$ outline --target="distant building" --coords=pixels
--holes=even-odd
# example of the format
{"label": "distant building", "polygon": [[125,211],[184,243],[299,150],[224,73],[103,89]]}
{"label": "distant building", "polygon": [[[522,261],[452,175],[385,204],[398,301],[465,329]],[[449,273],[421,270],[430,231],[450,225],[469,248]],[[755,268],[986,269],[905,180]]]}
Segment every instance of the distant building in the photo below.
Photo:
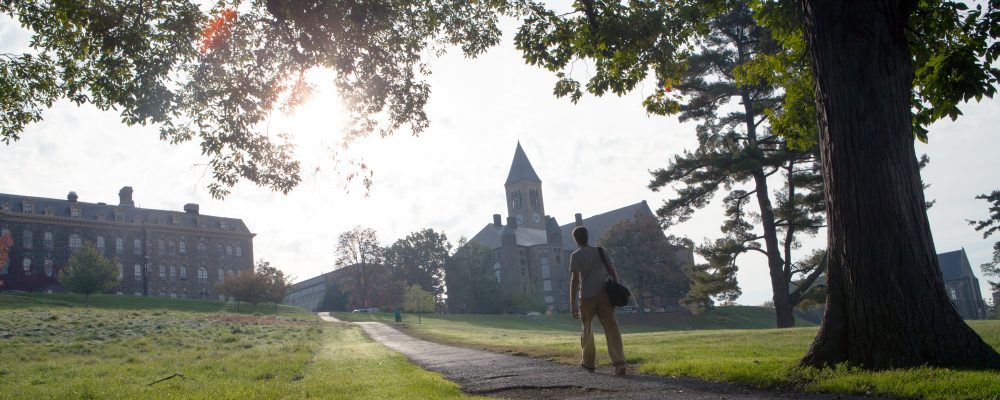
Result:
{"label": "distant building", "polygon": [[964,249],[938,254],[939,263],[948,296],[958,312],[965,319],[984,319],[988,316],[986,304],[981,293],[979,281],[974,274]]}
{"label": "distant building", "polygon": [[329,286],[330,276],[334,272],[329,272],[292,284],[289,288],[284,304],[304,308],[311,311],[317,311],[325,296]]}
{"label": "distant building", "polygon": [[[569,256],[577,247],[571,233],[574,227],[582,225],[587,227],[592,245],[616,223],[643,215],[654,216],[648,204],[644,201],[586,218],[577,212],[574,223],[559,226],[555,218],[545,214],[545,200],[542,193],[541,182],[519,142],[505,184],[507,213],[507,224],[502,224],[501,214],[494,214],[492,223],[485,226],[470,240],[494,251],[493,271],[498,282],[505,291],[524,294],[535,297],[559,312],[568,310],[569,300]],[[653,309],[676,306],[679,299],[654,296],[651,300]],[[449,312],[465,312],[467,308],[460,299],[449,299]],[[694,261],[690,249],[679,248],[684,253],[679,259]],[[618,268],[629,268],[623,264]]]}
{"label": "distant building", "polygon": [[67,265],[70,255],[86,242],[90,242],[106,257],[117,260],[120,283],[113,291],[119,294],[223,299],[214,288],[215,284],[242,271],[253,269],[253,235],[240,219],[201,215],[197,204],[185,204],[182,211],[173,211],[137,208],[132,198],[133,188],[125,187],[119,191],[119,205],[80,202],[76,192],[70,192],[65,200],[5,194],[0,194],[0,234],[10,234],[14,242],[7,265],[0,266],[0,278],[5,282],[3,290],[58,292],[65,291],[57,281],[57,273]]}

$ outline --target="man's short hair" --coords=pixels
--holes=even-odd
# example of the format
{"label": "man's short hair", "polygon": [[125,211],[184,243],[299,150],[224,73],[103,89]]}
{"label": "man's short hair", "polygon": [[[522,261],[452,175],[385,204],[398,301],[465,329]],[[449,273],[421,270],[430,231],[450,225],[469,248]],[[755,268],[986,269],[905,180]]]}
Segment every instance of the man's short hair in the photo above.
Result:
{"label": "man's short hair", "polygon": [[587,228],[583,226],[578,226],[573,229],[572,235],[578,245],[582,246],[588,244],[589,236]]}

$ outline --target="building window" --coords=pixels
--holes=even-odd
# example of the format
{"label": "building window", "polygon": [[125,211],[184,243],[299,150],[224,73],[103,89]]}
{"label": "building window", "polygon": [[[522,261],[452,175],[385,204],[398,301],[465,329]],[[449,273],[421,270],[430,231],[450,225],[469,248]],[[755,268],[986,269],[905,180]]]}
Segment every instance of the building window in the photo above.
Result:
{"label": "building window", "polygon": [[241,246],[236,246],[235,249],[235,255],[238,257],[242,257],[242,250]]}
{"label": "building window", "polygon": [[228,256],[232,256],[233,252],[233,250],[232,246],[228,245],[226,247],[226,255]]}
{"label": "building window", "polygon": [[102,236],[98,236],[96,239],[96,246],[100,253],[103,255],[105,251],[105,240]]}
{"label": "building window", "polygon": [[549,261],[547,257],[542,257],[540,258],[540,262],[541,274],[543,279],[548,279],[550,276],[550,268]]}
{"label": "building window", "polygon": [[187,281],[187,271],[186,266],[181,266],[180,268],[180,272],[179,277],[180,275],[180,281]]}
{"label": "building window", "polygon": [[23,233],[23,248],[28,249],[32,249],[33,247],[33,234],[31,230],[24,230]]}
{"label": "building window", "polygon": [[183,240],[182,240],[178,242],[178,250],[181,255],[185,255],[186,253],[186,242]]}
{"label": "building window", "polygon": [[223,268],[219,267],[221,268],[218,268],[218,282],[224,282],[225,278],[225,276]]}
{"label": "building window", "polygon": [[80,210],[78,206],[71,206],[70,209],[70,214],[71,218],[80,218]]}
{"label": "building window", "polygon": [[957,300],[957,293],[955,289],[951,287],[948,288],[950,299],[953,301]]}
{"label": "building window", "polygon": [[44,232],[43,235],[43,245],[45,249],[50,251],[54,249],[54,238],[52,232]]}
{"label": "building window", "polygon": [[[120,281],[124,279],[124,267],[122,263],[120,261],[118,264],[117,262],[118,272],[118,280]],[[118,293],[121,294],[121,292]]]}
{"label": "building window", "polygon": [[69,238],[69,248],[71,252],[74,252],[78,250],[82,247],[82,239],[79,235],[75,234],[71,234]]}
{"label": "building window", "polygon": [[170,280],[172,281],[176,280],[176,266],[172,265],[171,264],[169,268],[170,274]]}
{"label": "building window", "polygon": [[134,255],[142,255],[142,243],[140,239],[134,239],[133,246],[134,247],[133,251]]}
{"label": "building window", "polygon": [[159,275],[160,281],[166,281],[167,276],[166,275],[166,269],[165,265],[161,264],[159,266]]}
{"label": "building window", "polygon": [[539,194],[538,189],[529,189],[529,198],[530,204],[535,207],[541,206],[540,205],[540,198]]}
{"label": "building window", "polygon": [[174,241],[169,241],[168,246],[168,254],[171,256],[175,256],[176,254],[176,245]]}
{"label": "building window", "polygon": [[228,230],[229,228],[228,223],[224,220],[220,220],[220,229],[223,230]]}
{"label": "building window", "polygon": [[139,264],[135,264],[134,267],[134,275],[136,280],[138,281],[142,279],[142,266]]}
{"label": "building window", "polygon": [[521,192],[519,190],[511,192],[511,201],[512,209],[516,210],[520,208],[522,203],[521,196]]}
{"label": "building window", "polygon": [[220,258],[224,256],[224,250],[222,245],[221,244],[217,244],[217,251],[218,255]]}
{"label": "building window", "polygon": [[549,292],[553,291],[552,290],[551,280],[547,279],[543,280],[543,291]]}
{"label": "building window", "polygon": [[22,265],[25,277],[26,276],[30,276],[31,274],[31,270],[32,260],[28,257],[24,257],[23,262],[22,260]]}
{"label": "building window", "polygon": [[120,254],[119,255],[124,253],[124,243],[123,239],[119,237],[115,239],[115,244],[116,254]]}
{"label": "building window", "polygon": [[553,296],[545,296],[544,299],[546,304],[550,304],[554,303],[554,301]]}
{"label": "building window", "polygon": [[43,263],[45,275],[48,277],[52,277],[54,272],[53,269],[53,262],[50,258],[45,258],[44,263]]}
{"label": "building window", "polygon": [[117,211],[116,209],[115,214],[115,222],[123,222],[125,221],[125,217],[123,212],[121,211]]}
{"label": "building window", "polygon": [[22,206],[23,210],[23,213],[28,214],[33,214],[34,212],[33,204],[29,202],[25,201]]}
{"label": "building window", "polygon": [[199,239],[197,246],[198,256],[203,257],[204,257],[207,250],[206,245],[203,239]]}
{"label": "building window", "polygon": [[157,243],[158,255],[163,256],[165,253],[165,244],[164,240],[160,239]]}
{"label": "building window", "polygon": [[203,284],[207,282],[208,278],[208,273],[206,268],[205,267],[201,267],[198,271],[198,278],[199,282]]}
{"label": "building window", "polygon": [[494,274],[496,278],[496,282],[500,284],[501,278],[501,266],[499,262],[496,262],[494,265],[493,270],[494,268]]}

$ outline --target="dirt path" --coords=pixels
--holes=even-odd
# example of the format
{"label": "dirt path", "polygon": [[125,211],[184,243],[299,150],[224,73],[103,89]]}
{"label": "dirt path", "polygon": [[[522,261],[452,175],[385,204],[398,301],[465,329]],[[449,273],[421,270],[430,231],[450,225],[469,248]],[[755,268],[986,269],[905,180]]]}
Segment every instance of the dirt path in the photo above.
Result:
{"label": "dirt path", "polygon": [[[768,391],[743,386],[692,379],[634,375],[614,377],[610,368],[599,368],[596,373],[589,373],[578,367],[559,364],[543,360],[438,344],[414,338],[386,324],[375,322],[359,322],[359,326],[374,340],[402,354],[425,369],[437,372],[460,385],[465,393],[522,399],[688,399],[692,400],[751,399],[858,399],[862,397]],[[323,319],[331,320],[328,315]]]}

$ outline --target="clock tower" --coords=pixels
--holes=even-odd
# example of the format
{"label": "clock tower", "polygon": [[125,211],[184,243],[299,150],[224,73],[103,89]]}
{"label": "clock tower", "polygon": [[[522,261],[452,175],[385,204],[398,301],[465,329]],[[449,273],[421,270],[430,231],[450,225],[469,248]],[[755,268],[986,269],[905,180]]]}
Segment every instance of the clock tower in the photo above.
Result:
{"label": "clock tower", "polygon": [[508,214],[516,223],[518,227],[523,227],[542,230],[546,230],[546,223],[541,186],[541,182],[521,146],[518,142],[508,176],[505,183],[506,197]]}

